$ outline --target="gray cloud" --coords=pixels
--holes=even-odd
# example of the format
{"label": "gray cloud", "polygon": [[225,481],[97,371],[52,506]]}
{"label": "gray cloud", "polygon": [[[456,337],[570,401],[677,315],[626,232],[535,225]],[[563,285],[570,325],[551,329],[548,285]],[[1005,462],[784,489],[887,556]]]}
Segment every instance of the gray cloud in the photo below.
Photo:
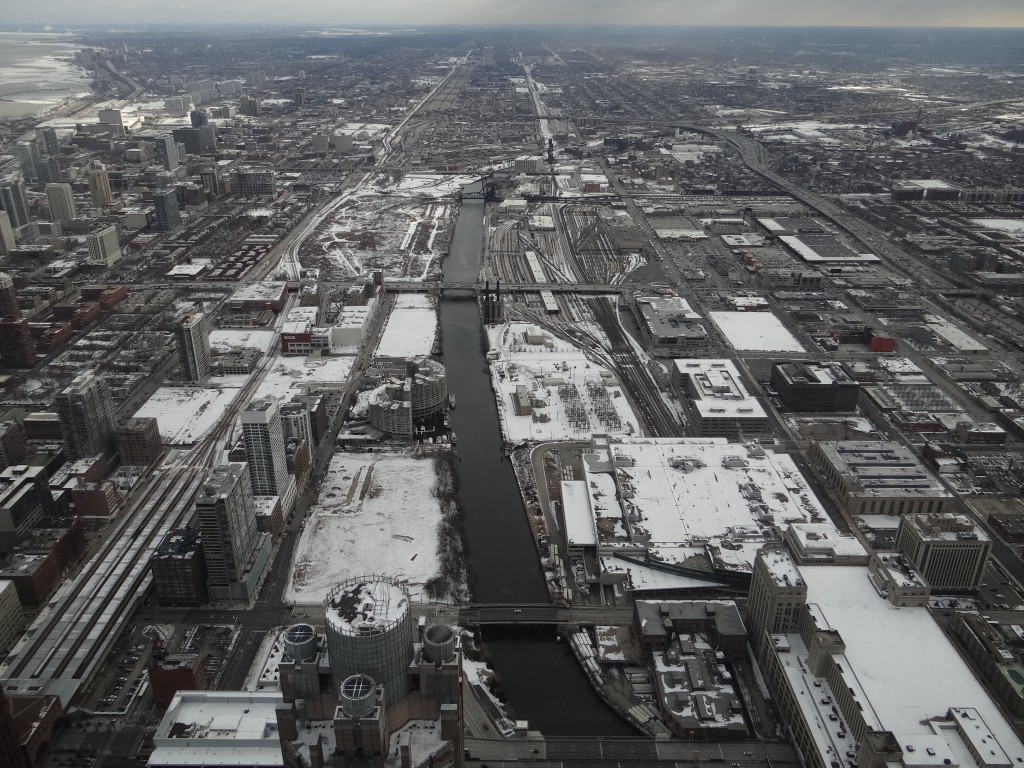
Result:
{"label": "gray cloud", "polygon": [[178,22],[294,23],[324,25],[395,24],[535,24],[718,25],[885,26],[935,26],[1024,27],[1024,4],[1019,0],[884,0],[687,0],[392,0],[371,4],[361,0],[212,0],[182,0],[172,6],[146,5],[126,13],[125,0],[38,0],[13,4],[5,10],[3,21],[9,24],[72,24],[81,23],[126,24]]}

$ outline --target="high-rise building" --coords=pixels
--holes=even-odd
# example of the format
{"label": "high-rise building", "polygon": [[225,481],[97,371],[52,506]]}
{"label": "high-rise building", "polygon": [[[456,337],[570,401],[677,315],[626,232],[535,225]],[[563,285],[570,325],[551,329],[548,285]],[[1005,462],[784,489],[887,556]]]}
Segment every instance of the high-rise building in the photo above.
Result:
{"label": "high-rise building", "polygon": [[113,201],[113,196],[110,184],[108,172],[104,169],[96,169],[89,173],[88,178],[89,188],[93,204],[98,207],[103,207],[111,205]]}
{"label": "high-rise building", "polygon": [[163,165],[166,170],[175,170],[180,164],[180,159],[178,153],[176,142],[172,136],[167,134],[150,138],[155,144],[156,159]]}
{"label": "high-rise building", "polygon": [[935,591],[974,591],[980,585],[992,546],[990,537],[964,514],[948,513],[914,514],[901,518],[896,540],[897,546],[914,564]]}
{"label": "high-rise building", "polygon": [[209,329],[205,314],[200,311],[189,311],[177,320],[176,333],[179,356],[186,378],[190,381],[202,381],[210,375],[211,361],[209,339]]}
{"label": "high-rise building", "polygon": [[170,231],[180,224],[180,215],[176,189],[172,187],[155,191],[153,196],[156,218],[156,228],[161,231]]}
{"label": "high-rise building", "polygon": [[241,414],[243,437],[253,493],[260,496],[272,496],[284,494],[289,480],[279,402],[271,397],[252,402]]}
{"label": "high-rise building", "polygon": [[184,528],[173,530],[167,534],[150,560],[153,582],[158,601],[161,606],[179,606],[196,607],[207,602],[207,570],[201,534],[197,529]]}
{"label": "high-rise building", "polygon": [[25,430],[21,423],[14,421],[0,422],[0,469],[5,469],[9,466],[23,463],[28,454]]}
{"label": "high-rise building", "polygon": [[124,126],[122,112],[118,109],[99,109],[98,114],[99,123],[102,123],[117,126],[119,135],[124,135]]}
{"label": "high-rise building", "polygon": [[43,153],[54,157],[60,153],[61,145],[55,128],[50,127],[35,128],[35,137]]}
{"label": "high-rise building", "polygon": [[12,277],[6,273],[0,273],[0,317],[11,317],[15,318],[20,317],[21,312],[17,302],[17,294]]}
{"label": "high-rise building", "polygon": [[197,525],[202,537],[209,584],[211,588],[228,586],[243,580],[247,566],[252,560],[260,541],[248,472],[244,464],[236,462],[219,466],[212,470],[196,499],[196,513]]}
{"label": "high-rise building", "polygon": [[47,183],[46,192],[52,219],[62,225],[70,223],[76,218],[77,212],[72,189],[69,183]]}
{"label": "high-rise building", "polygon": [[201,172],[202,185],[211,198],[219,196],[221,191],[220,184],[220,175],[218,170],[214,165],[203,169]]}
{"label": "high-rise building", "polygon": [[0,255],[9,255],[16,246],[16,242],[9,215],[6,211],[0,209]]}
{"label": "high-rise building", "polygon": [[9,368],[33,368],[36,363],[36,346],[28,322],[24,317],[0,317],[0,364]]}
{"label": "high-rise building", "polygon": [[18,158],[23,177],[27,182],[39,176],[38,170],[41,164],[41,157],[36,141],[33,139],[28,141],[18,141],[14,148],[14,154]]}
{"label": "high-rise building", "polygon": [[276,193],[276,177],[274,171],[269,169],[250,167],[241,167],[234,170],[231,175],[232,193],[244,197],[273,197]]}
{"label": "high-rise building", "polygon": [[122,254],[119,243],[119,235],[117,226],[112,224],[89,234],[87,240],[89,254],[88,262],[93,265],[109,267],[116,263],[120,259]]}
{"label": "high-rise building", "polygon": [[91,370],[75,377],[69,385],[58,394],[55,403],[66,448],[71,458],[76,459],[101,455],[113,449],[114,426],[110,392],[102,378]]}
{"label": "high-rise building", "polygon": [[127,420],[124,425],[117,430],[116,436],[119,455],[122,464],[132,466],[148,466],[156,461],[162,453],[162,442],[157,419],[153,417],[135,417]]}
{"label": "high-rise building", "polygon": [[0,207],[8,213],[12,227],[17,229],[29,223],[29,208],[27,198],[25,194],[23,182],[15,175],[11,175],[0,182]]}

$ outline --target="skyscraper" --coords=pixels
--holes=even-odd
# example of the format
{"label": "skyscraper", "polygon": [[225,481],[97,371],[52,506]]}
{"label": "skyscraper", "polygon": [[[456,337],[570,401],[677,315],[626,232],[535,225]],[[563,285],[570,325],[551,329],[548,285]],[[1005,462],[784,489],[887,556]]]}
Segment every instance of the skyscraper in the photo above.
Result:
{"label": "skyscraper", "polygon": [[289,481],[285,451],[283,429],[278,401],[272,398],[265,398],[251,403],[247,410],[241,413],[243,436],[253,493],[260,496],[284,495]]}
{"label": "skyscraper", "polygon": [[190,381],[203,381],[210,373],[211,362],[210,357],[209,332],[207,320],[203,312],[199,311],[190,311],[177,320],[176,332],[179,355],[186,378]]}
{"label": "skyscraper", "polygon": [[170,231],[180,224],[180,215],[176,189],[172,187],[154,191],[153,198],[156,215],[156,228],[161,231]]}
{"label": "skyscraper", "polygon": [[52,219],[62,225],[70,223],[76,218],[77,212],[72,189],[69,183],[47,183],[46,192]]}
{"label": "skyscraper", "polygon": [[88,259],[89,264],[110,267],[120,259],[122,254],[119,243],[119,235],[117,226],[113,224],[91,233],[87,237],[87,242],[89,254]]}
{"label": "skyscraper", "polygon": [[106,170],[101,168],[90,172],[88,176],[88,182],[93,204],[98,207],[103,207],[111,205],[113,201],[113,197],[109,180],[109,175]]}
{"label": "skyscraper", "polygon": [[0,209],[0,255],[9,255],[16,245],[16,242],[8,213]]}
{"label": "skyscraper", "polygon": [[59,155],[61,145],[55,128],[50,127],[44,128],[35,128],[35,134],[36,140],[39,144],[43,153],[47,155],[54,156]]}
{"label": "skyscraper", "polygon": [[196,500],[197,527],[201,532],[210,588],[227,586],[242,579],[246,567],[252,559],[259,542],[252,492],[245,464],[237,462],[215,467],[202,487]]}
{"label": "skyscraper", "polygon": [[35,341],[25,317],[0,317],[0,364],[10,368],[32,368],[37,361]]}
{"label": "skyscraper", "polygon": [[34,139],[27,141],[18,141],[14,148],[14,154],[18,158],[24,179],[28,182],[39,176],[39,170],[41,163],[41,157],[36,141]]}
{"label": "skyscraper", "polygon": [[0,182],[0,205],[8,214],[12,227],[16,229],[29,224],[29,208],[22,181],[15,174],[9,176]]}
{"label": "skyscraper", "polygon": [[110,393],[104,381],[93,370],[79,375],[57,396],[55,404],[65,445],[71,458],[76,459],[104,454],[113,449],[114,439],[113,417]]}
{"label": "skyscraper", "polygon": [[180,159],[178,154],[177,145],[173,137],[166,134],[152,138],[155,143],[156,159],[161,162],[166,170],[173,170],[180,165]]}

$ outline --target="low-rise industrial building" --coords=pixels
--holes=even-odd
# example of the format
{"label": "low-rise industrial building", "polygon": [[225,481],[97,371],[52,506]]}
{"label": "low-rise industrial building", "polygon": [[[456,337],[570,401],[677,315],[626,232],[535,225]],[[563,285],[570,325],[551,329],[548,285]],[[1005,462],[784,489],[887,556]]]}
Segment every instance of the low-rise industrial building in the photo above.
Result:
{"label": "low-rise industrial building", "polygon": [[641,329],[650,352],[657,355],[682,355],[691,356],[704,354],[711,349],[709,336],[700,315],[693,310],[685,299],[677,297],[656,298],[652,297],[639,297],[636,302],[639,315]]}
{"label": "low-rise industrial building", "polygon": [[850,515],[867,514],[900,515],[949,511],[953,505],[953,497],[927,470],[907,448],[897,442],[867,441],[812,442],[809,455],[827,484]]}
{"label": "low-rise industrial building", "polygon": [[770,388],[786,410],[797,412],[851,412],[856,410],[861,385],[836,363],[786,362],[773,364],[770,381]]}

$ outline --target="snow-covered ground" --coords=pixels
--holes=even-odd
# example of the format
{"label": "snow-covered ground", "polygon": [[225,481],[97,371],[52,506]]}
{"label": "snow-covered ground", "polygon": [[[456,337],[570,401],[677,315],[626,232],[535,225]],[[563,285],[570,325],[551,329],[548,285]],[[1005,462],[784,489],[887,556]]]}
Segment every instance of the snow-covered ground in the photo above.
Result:
{"label": "snow-covered ground", "polygon": [[405,357],[418,357],[429,355],[436,339],[437,327],[437,315],[432,298],[426,294],[401,294],[397,299],[389,317],[377,349],[377,354],[382,356]]}
{"label": "snow-covered ground", "polygon": [[343,386],[347,381],[353,365],[353,357],[330,357],[314,358],[292,357],[276,357],[270,370],[256,392],[254,399],[266,396],[288,399],[294,394],[300,394],[307,389],[328,385]]}
{"label": "snow-covered ground", "polygon": [[195,387],[160,387],[133,416],[138,417],[153,417],[157,419],[163,443],[173,445],[191,445],[197,442],[211,430],[238,394],[239,387],[228,386],[215,389],[206,389]]}
{"label": "snow-covered ground", "polygon": [[240,329],[219,329],[211,330],[209,339],[211,350],[222,352],[246,348],[253,348],[260,349],[265,353],[269,352],[274,340],[274,331],[260,328],[242,328]]}
{"label": "snow-covered ground", "polygon": [[347,578],[368,574],[384,573],[406,582],[413,600],[426,599],[422,584],[438,573],[437,531],[441,516],[439,502],[430,494],[435,478],[432,459],[403,454],[338,453],[332,458],[317,501],[308,517],[295,552],[293,568],[285,593],[286,601],[301,603],[320,603],[328,590]]}
{"label": "snow-covered ground", "polygon": [[771,312],[718,311],[709,313],[712,320],[736,351],[805,352],[804,347],[799,342],[785,327],[775,314]]}
{"label": "snow-covered ground", "polygon": [[397,186],[398,193],[412,193],[434,197],[447,197],[462,189],[463,187],[479,180],[479,176],[460,175],[424,174],[406,174]]}
{"label": "snow-covered ground", "polygon": [[[488,328],[492,360],[490,366],[492,384],[497,394],[499,414],[505,439],[511,443],[529,440],[589,439],[593,433],[640,434],[637,421],[614,375],[603,367],[589,360],[582,350],[526,323],[519,322]],[[517,415],[514,403],[518,387],[524,387],[530,398],[532,414]],[[563,399],[559,387],[576,385],[576,396]],[[528,343],[529,338],[540,343]]]}

